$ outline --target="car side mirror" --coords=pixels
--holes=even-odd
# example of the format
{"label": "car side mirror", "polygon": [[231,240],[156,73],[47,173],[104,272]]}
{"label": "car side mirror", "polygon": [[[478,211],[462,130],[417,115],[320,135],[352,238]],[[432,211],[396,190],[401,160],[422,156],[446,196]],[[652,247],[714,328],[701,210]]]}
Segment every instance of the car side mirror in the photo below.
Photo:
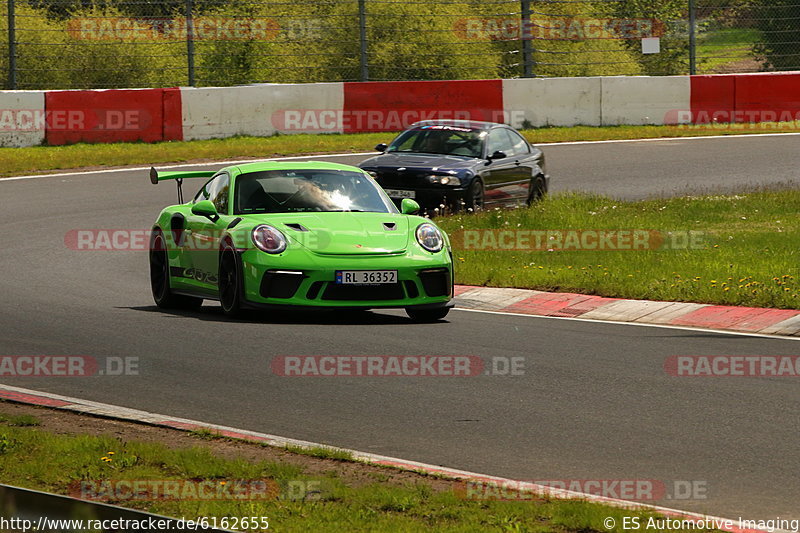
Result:
{"label": "car side mirror", "polygon": [[420,211],[420,206],[415,200],[408,198],[404,198],[401,203],[401,210],[402,214],[409,215],[415,214]]}
{"label": "car side mirror", "polygon": [[219,217],[217,210],[213,203],[209,200],[201,200],[196,203],[192,205],[191,210],[192,214],[208,217],[211,221],[216,221]]}
{"label": "car side mirror", "polygon": [[498,150],[493,153],[489,158],[491,160],[499,159],[503,159],[507,157],[506,153]]}
{"label": "car side mirror", "polygon": [[388,145],[384,143],[381,143],[375,146],[375,150],[379,152],[385,152],[388,147]]}

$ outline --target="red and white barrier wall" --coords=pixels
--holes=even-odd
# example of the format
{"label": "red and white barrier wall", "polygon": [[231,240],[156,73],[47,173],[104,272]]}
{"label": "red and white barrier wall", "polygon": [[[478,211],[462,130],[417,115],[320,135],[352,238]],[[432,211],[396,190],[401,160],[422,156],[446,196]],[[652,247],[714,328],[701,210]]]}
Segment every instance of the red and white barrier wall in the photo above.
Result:
{"label": "red and white barrier wall", "polygon": [[272,84],[219,88],[184,88],[76,91],[0,91],[0,146],[58,145],[79,142],[147,142],[219,138],[241,135],[269,136],[278,133],[340,133],[399,130],[418,120],[434,118],[467,119],[506,122],[516,126],[548,126],[650,124],[705,124],[710,123],[800,121],[800,72],[702,76],[554,78],[537,79],[296,84]]}
{"label": "red and white barrier wall", "polygon": [[[305,112],[309,110],[328,110],[334,113],[343,109],[344,103],[343,83],[321,83],[317,84],[269,84],[237,87],[215,88],[181,88],[183,136],[185,140],[221,138],[239,135],[270,136],[278,132],[291,133],[292,129],[276,128],[275,124],[297,124],[297,132],[315,132],[342,133],[341,128],[326,115],[312,117],[317,119],[316,124],[307,117]],[[326,127],[319,128],[320,118]],[[299,129],[304,123],[307,129]]]}
{"label": "red and white barrier wall", "polygon": [[0,147],[13,147],[30,146],[42,144],[45,138],[44,116],[45,100],[45,93],[41,91],[0,91]]}

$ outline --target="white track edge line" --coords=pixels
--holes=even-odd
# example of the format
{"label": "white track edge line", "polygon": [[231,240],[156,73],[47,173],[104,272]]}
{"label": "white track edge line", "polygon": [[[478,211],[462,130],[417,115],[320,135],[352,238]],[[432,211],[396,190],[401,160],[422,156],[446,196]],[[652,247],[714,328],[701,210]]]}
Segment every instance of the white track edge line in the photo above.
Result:
{"label": "white track edge line", "polygon": [[[640,139],[625,139],[590,141],[572,141],[552,143],[534,143],[538,147],[578,146],[582,145],[603,144],[630,143],[666,141],[743,138],[758,137],[798,136],[800,133],[789,132],[783,133],[747,134],[698,136],[650,138]],[[213,162],[158,165],[160,168],[167,169],[206,166],[226,166],[261,161],[272,161],[292,159],[310,159],[322,157],[337,157],[377,155],[377,152],[361,152],[357,153],[340,153],[292,156],[261,159],[233,160],[222,160]],[[0,182],[25,180],[52,177],[66,177],[132,171],[148,171],[149,167],[135,167],[117,168],[106,170],[96,170],[80,172],[54,173],[20,176],[0,177]]]}
{"label": "white track edge line", "polygon": [[636,139],[617,139],[590,141],[573,141],[549,143],[534,143],[537,147],[541,146],[554,147],[561,145],[611,144],[622,143],[652,142],[665,141],[693,140],[716,139],[746,138],[753,137],[759,138],[763,137],[800,136],[800,132],[785,132],[783,133],[753,133],[749,134],[743,133],[739,134],[721,135],[690,136],[680,137],[664,137]]}
{"label": "white track edge line", "polygon": [[[59,407],[45,406],[41,407],[77,412],[98,416],[96,412],[79,409],[83,407],[93,407],[105,411],[104,416],[143,423],[150,425],[177,429],[163,423],[170,422],[178,422],[202,427],[210,430],[227,431],[255,437],[283,446],[293,445],[308,448],[322,447],[338,451],[348,452],[359,461],[403,464],[408,465],[399,469],[413,471],[413,466],[459,479],[460,478],[480,479],[496,483],[512,483],[521,488],[532,489],[541,495],[565,498],[581,499],[591,502],[628,510],[655,511],[678,516],[721,523],[729,521],[742,527],[739,520],[727,519],[705,514],[631,501],[610,498],[584,493],[505,478],[396,458],[345,448],[295,439],[176,417],[76,398],[56,394],[0,384],[0,390],[25,394],[63,401],[73,404]],[[22,400],[5,399],[8,401],[25,404]],[[768,533],[780,532],[782,530],[774,530]],[[156,420],[164,422],[159,425]]]}
{"label": "white track edge line", "polygon": [[115,168],[104,170],[74,171],[62,173],[53,173],[5,177],[0,177],[0,182],[7,181],[14,181],[45,178],[82,176],[91,175],[113,173],[147,171],[154,166],[160,169],[171,169],[193,167],[220,166],[221,167],[249,163],[271,161],[292,160],[296,160],[300,159],[305,160],[324,157],[336,157],[359,156],[373,155],[375,152],[367,152],[363,153],[341,153],[289,156],[272,158],[236,160],[225,160],[209,162],[191,163],[179,163],[155,164],[145,167],[127,167]]}
{"label": "white track edge line", "polygon": [[562,317],[509,312],[505,311],[476,309],[460,307],[457,306],[452,309],[462,311],[522,317],[587,322],[599,324],[609,324],[684,330],[699,332],[711,332],[729,335],[754,337],[771,339],[800,341],[800,337],[792,336],[765,334],[754,332],[745,332],[707,328],[699,326],[688,326],[664,324],[656,324],[633,322],[584,318],[576,317]]}

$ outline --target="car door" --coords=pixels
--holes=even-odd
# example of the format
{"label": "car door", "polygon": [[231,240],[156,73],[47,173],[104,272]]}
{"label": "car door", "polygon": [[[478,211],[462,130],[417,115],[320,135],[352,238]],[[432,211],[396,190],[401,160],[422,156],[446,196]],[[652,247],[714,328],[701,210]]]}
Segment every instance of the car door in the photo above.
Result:
{"label": "car door", "polygon": [[219,217],[215,219],[200,215],[190,214],[187,221],[187,238],[191,243],[190,256],[194,279],[209,289],[216,289],[217,281],[220,240],[229,221],[230,177],[227,172],[220,172],[207,183],[194,199],[193,203],[203,200],[210,200],[216,207]]}
{"label": "car door", "polygon": [[497,151],[501,151],[506,154],[506,158],[492,160],[481,174],[486,189],[485,196],[487,203],[504,202],[509,200],[509,185],[520,181],[519,161],[514,158],[514,146],[511,138],[508,134],[506,128],[495,128],[490,131],[486,143],[486,152],[487,158]]}
{"label": "car door", "polygon": [[513,147],[508,159],[513,159],[516,168],[515,181],[506,185],[506,192],[511,196],[509,198],[527,200],[530,190],[531,178],[537,171],[536,166],[536,162],[528,142],[517,132],[508,128],[504,128],[510,139]]}

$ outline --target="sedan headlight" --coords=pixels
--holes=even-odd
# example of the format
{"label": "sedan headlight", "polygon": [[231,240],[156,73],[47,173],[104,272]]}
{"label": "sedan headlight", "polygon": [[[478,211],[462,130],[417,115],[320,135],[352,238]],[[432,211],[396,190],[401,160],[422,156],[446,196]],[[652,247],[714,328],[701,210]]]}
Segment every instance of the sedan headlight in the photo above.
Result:
{"label": "sedan headlight", "polygon": [[461,185],[461,181],[457,176],[437,175],[429,175],[425,177],[430,183],[448,186],[456,187]]}
{"label": "sedan headlight", "polygon": [[259,225],[252,230],[252,239],[255,245],[261,250],[267,253],[273,254],[277,254],[282,252],[286,249],[287,243],[285,236],[277,229],[268,225]]}
{"label": "sedan headlight", "polygon": [[416,239],[423,248],[430,252],[438,252],[442,250],[444,242],[444,239],[439,229],[431,223],[424,223],[416,228]]}

